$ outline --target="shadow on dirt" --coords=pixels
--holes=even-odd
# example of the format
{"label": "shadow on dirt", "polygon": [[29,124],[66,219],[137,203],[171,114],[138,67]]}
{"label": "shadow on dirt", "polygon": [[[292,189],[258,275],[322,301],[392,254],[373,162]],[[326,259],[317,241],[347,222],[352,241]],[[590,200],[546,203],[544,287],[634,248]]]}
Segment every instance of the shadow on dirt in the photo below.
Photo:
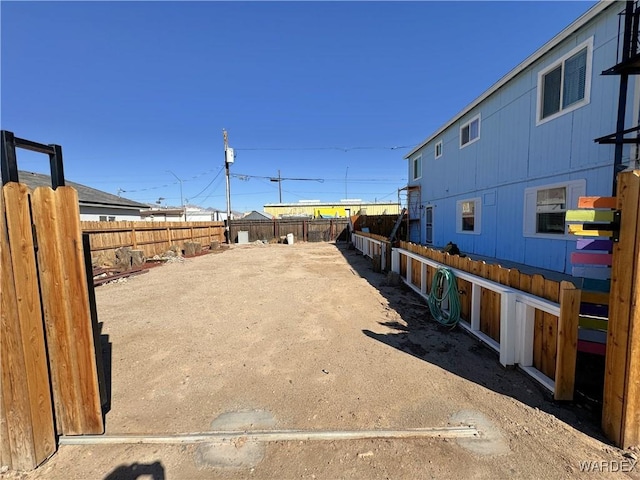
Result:
{"label": "shadow on dirt", "polygon": [[129,465],[120,465],[106,476],[105,476],[103,480],[136,480],[144,478],[146,480],[165,480],[165,471],[163,465],[157,461],[149,464],[133,463]]}
{"label": "shadow on dirt", "polygon": [[394,333],[382,334],[363,329],[364,335],[422,360],[438,366],[456,375],[483,386],[497,393],[511,397],[531,407],[536,408],[552,415],[582,432],[605,443],[609,443],[600,430],[600,411],[597,402],[578,400],[574,402],[554,402],[551,393],[522,371],[515,369],[506,369],[500,365],[497,353],[473,337],[460,327],[444,327],[431,318],[426,301],[406,285],[389,285],[386,274],[374,273],[372,261],[344,243],[335,245],[348,262],[354,273],[365,279],[388,300],[388,310],[397,312],[403,322],[395,320],[378,323],[393,329]]}

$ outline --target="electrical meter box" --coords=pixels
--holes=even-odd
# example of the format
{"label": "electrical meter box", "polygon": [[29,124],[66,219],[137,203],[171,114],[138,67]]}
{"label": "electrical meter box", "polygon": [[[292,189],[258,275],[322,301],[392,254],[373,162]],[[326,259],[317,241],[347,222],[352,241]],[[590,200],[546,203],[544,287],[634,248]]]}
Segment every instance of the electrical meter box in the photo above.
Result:
{"label": "electrical meter box", "polygon": [[229,147],[228,147],[225,153],[226,153],[226,163],[230,164],[234,162],[234,149]]}

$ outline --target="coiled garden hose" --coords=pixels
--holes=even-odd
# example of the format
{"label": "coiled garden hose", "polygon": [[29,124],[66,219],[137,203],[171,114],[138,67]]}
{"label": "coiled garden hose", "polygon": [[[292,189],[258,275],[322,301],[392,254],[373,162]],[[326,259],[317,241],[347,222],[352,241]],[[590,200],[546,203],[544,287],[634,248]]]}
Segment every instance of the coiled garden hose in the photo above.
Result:
{"label": "coiled garden hose", "polygon": [[[454,327],[460,319],[460,300],[458,291],[456,278],[451,270],[440,266],[435,272],[429,296],[427,300],[430,312],[433,318],[442,325]],[[442,304],[448,300],[448,311],[442,310]]]}

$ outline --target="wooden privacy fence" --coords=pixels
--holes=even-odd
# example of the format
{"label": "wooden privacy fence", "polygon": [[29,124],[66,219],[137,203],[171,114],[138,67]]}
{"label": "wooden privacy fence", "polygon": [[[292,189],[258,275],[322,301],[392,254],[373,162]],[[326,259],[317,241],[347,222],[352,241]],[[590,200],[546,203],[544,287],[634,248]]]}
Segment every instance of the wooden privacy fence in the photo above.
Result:
{"label": "wooden privacy fence", "polygon": [[238,237],[238,232],[243,231],[248,232],[249,242],[260,241],[258,240],[267,241],[292,233],[297,241],[303,241],[315,242],[326,241],[335,241],[339,239],[347,240],[346,233],[346,228],[349,220],[345,218],[334,218],[332,219],[285,219],[263,220],[232,220],[230,223],[230,233],[232,242],[236,242]]}
{"label": "wooden privacy fence", "polygon": [[[405,283],[422,296],[427,297],[436,269],[443,266],[451,268],[457,278],[461,307],[461,326],[483,341],[498,352],[503,366],[519,364],[521,368],[553,392],[557,400],[569,400],[573,398],[575,378],[576,353],[580,292],[572,283],[551,281],[539,275],[526,275],[515,269],[509,269],[442,252],[426,247],[406,242],[399,242],[399,248],[393,248],[391,256],[391,270],[401,275]],[[357,248],[372,249],[373,239],[358,232],[354,235]]]}
{"label": "wooden privacy fence", "polygon": [[60,187],[55,190],[41,187],[32,192],[23,184],[11,182],[2,188],[0,202],[1,318],[0,329],[0,464],[19,470],[33,469],[57,450],[55,435],[99,434],[104,431],[91,317],[77,194],[72,187]]}
{"label": "wooden privacy fence", "polygon": [[391,271],[391,257],[392,245],[388,238],[380,235],[358,231],[353,233],[351,240],[357,250],[361,252],[366,256],[372,258],[376,255],[380,255],[381,259],[381,266],[382,270]]}
{"label": "wooden privacy fence", "polygon": [[142,250],[146,257],[163,254],[176,244],[180,249],[186,241],[199,242],[204,245],[208,245],[215,241],[222,243],[225,239],[223,222],[165,222],[125,221],[109,222],[81,221],[82,232],[89,234],[92,255],[94,259],[100,255],[110,257],[115,256],[115,250],[122,247],[129,247]]}

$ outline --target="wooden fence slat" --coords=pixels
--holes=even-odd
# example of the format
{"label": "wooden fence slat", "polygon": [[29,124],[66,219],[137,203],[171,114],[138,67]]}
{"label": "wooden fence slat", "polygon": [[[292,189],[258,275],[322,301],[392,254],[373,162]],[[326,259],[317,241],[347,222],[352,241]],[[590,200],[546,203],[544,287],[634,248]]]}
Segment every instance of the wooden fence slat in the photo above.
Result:
{"label": "wooden fence slat", "polygon": [[[536,369],[537,369],[546,375],[548,373],[543,370],[543,354],[544,332],[544,315],[542,311],[536,309],[535,313],[534,330],[533,363]],[[536,274],[531,277],[531,294],[541,297],[544,297],[544,278],[540,275]]]}
{"label": "wooden fence slat", "polygon": [[[2,212],[3,221],[2,230],[9,233],[3,252],[3,275],[10,284],[3,282],[2,307],[3,322],[10,330],[3,337],[3,375],[10,375],[4,377],[3,386],[7,387],[11,407],[7,410],[12,424],[7,425],[12,447],[17,447],[18,451],[12,452],[12,464],[17,463],[28,469],[33,468],[50,456],[56,449],[54,429],[53,410],[50,393],[41,305],[30,211],[28,188],[23,184],[9,183],[3,189],[5,211]],[[12,297],[19,300],[14,304]],[[13,397],[19,391],[21,396]],[[24,404],[19,407],[16,402]],[[24,448],[32,450],[27,453]]]}
{"label": "wooden fence slat", "polygon": [[[87,281],[84,267],[81,232],[76,191],[70,187],[59,187],[56,191],[41,187],[34,192],[34,218],[39,237],[38,255],[42,273],[41,278],[47,335],[54,341],[49,342],[52,375],[57,379],[53,384],[60,420],[62,433],[67,435],[86,434],[98,434],[103,432],[103,425],[95,359],[95,352],[89,306]],[[55,285],[65,285],[62,293]]]}
{"label": "wooden fence slat", "polygon": [[[558,334],[558,317],[545,312],[543,315],[543,327],[544,331],[543,340],[543,358],[542,363],[543,371],[550,379],[555,379],[557,356]],[[546,279],[544,281],[544,298],[557,303],[559,302],[560,286],[558,282]]]}
{"label": "wooden fence slat", "polygon": [[558,321],[556,361],[555,370],[555,385],[554,398],[557,400],[572,400],[574,392],[577,351],[578,333],[578,321],[580,301],[580,290],[576,289],[570,282],[563,281],[560,286],[560,313]]}
{"label": "wooden fence slat", "polygon": [[[0,439],[3,462],[14,469],[28,470],[34,468],[36,461],[33,443],[33,431],[27,405],[25,401],[28,397],[28,391],[24,377],[26,373],[24,354],[21,347],[19,316],[15,279],[11,256],[9,235],[5,215],[5,202],[3,198],[0,214],[0,230],[2,244],[0,280],[1,296],[0,313],[1,317],[0,372],[2,376],[0,380],[0,400],[2,400],[2,419],[7,421],[2,430],[3,435]],[[2,197],[8,192],[2,188]],[[6,203],[11,205],[11,199],[7,199]]]}
{"label": "wooden fence slat", "polygon": [[[636,209],[635,220],[636,233],[633,237],[635,245],[635,252],[625,261],[628,277],[613,277],[629,284],[620,288],[630,288],[628,296],[630,313],[627,320],[629,325],[627,353],[626,378],[626,397],[624,401],[623,414],[622,437],[620,446],[625,449],[632,445],[640,444],[640,300],[640,246],[638,242],[640,238],[640,169],[633,172],[623,174],[626,178],[623,184],[634,188],[636,195],[634,202],[632,198],[619,208],[627,215],[633,215],[633,207],[629,204],[634,204]],[[625,232],[624,242],[631,240],[626,234],[632,232]],[[618,291],[613,298],[620,299],[617,295]],[[629,266],[629,260],[633,262]]]}
{"label": "wooden fence slat", "polygon": [[[638,304],[632,309],[632,303],[636,302],[634,295],[640,295],[637,283],[640,264],[637,258],[640,254],[637,242],[640,227],[639,223],[640,209],[640,171],[619,174],[618,179],[618,192],[616,209],[621,210],[620,241],[614,245],[613,254],[611,302],[609,309],[608,339],[606,351],[602,422],[602,427],[607,437],[620,447],[627,448],[629,438],[635,437],[636,443],[640,442],[637,425],[633,425],[633,421],[638,422],[639,395],[637,384],[640,373],[636,359],[629,359],[629,350],[634,351],[637,357],[640,353],[637,348],[637,342],[640,338],[640,332],[632,330],[631,320],[638,322],[638,318],[632,318],[632,313],[638,314]],[[633,291],[633,272],[635,266],[636,292]],[[631,349],[629,344],[630,336],[636,342]],[[634,374],[633,381],[626,381]]]}

